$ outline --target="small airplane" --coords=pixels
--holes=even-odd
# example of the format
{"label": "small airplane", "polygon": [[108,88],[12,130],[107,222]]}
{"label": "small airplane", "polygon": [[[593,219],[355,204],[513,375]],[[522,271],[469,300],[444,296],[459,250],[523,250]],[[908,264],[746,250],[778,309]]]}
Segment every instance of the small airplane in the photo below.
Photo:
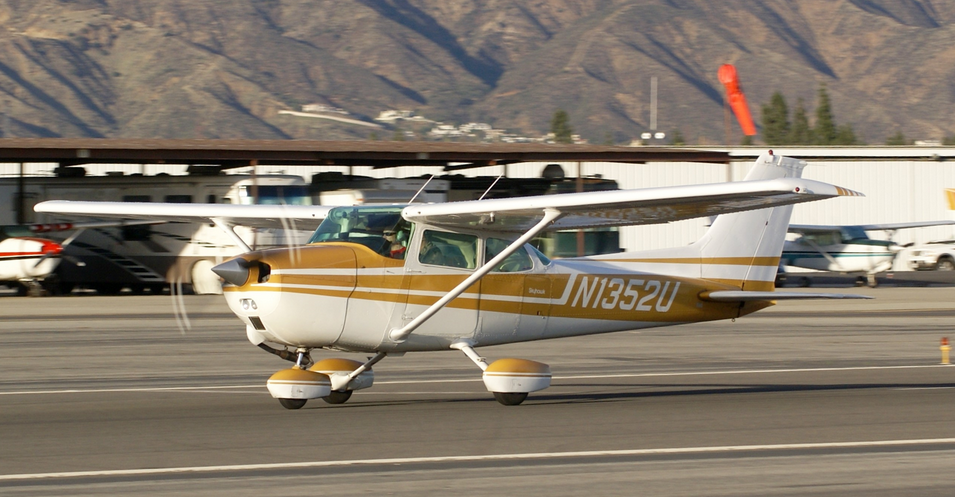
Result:
{"label": "small airplane", "polygon": [[[790,225],[788,232],[800,235],[797,239],[785,242],[780,263],[780,280],[786,276],[785,266],[844,273],[861,273],[860,279],[872,287],[876,286],[876,274],[890,269],[896,256],[904,247],[891,240],[891,234],[897,230],[923,227],[955,224],[955,221],[916,222],[858,225]],[[886,231],[890,233],[889,240],[870,239],[866,231]]]}
{"label": "small airplane", "polygon": [[[255,345],[295,364],[272,375],[265,385],[284,408],[297,409],[313,398],[340,405],[355,391],[373,386],[372,366],[388,356],[401,356],[408,352],[459,350],[483,372],[484,385],[502,405],[516,405],[551,383],[550,365],[528,359],[504,358],[489,362],[476,351],[477,347],[742,317],[784,299],[831,298],[868,298],[857,295],[774,291],[774,283],[793,204],[841,196],[862,196],[852,190],[800,178],[805,162],[776,155],[763,153],[743,182],[427,204],[340,207],[312,206],[130,203],[50,201],[37,204],[35,211],[67,215],[194,221],[207,218],[227,231],[248,251],[213,268],[225,280],[224,295],[231,309],[245,325],[247,337]],[[694,244],[672,249],[550,260],[527,243],[541,231],[662,223],[718,214],[707,234]],[[284,218],[322,221],[306,246],[253,251],[231,228],[237,224],[278,223]],[[327,358],[313,363],[309,353],[316,349],[375,354],[366,361]]]}
{"label": "small airplane", "polygon": [[[23,292],[36,295],[42,292],[41,283],[52,274],[63,256],[63,250],[85,229],[146,224],[156,224],[164,221],[106,221],[100,222],[39,224],[0,226],[0,282],[11,283],[18,286]],[[76,231],[73,235],[61,242],[38,236],[43,234],[64,231]]]}

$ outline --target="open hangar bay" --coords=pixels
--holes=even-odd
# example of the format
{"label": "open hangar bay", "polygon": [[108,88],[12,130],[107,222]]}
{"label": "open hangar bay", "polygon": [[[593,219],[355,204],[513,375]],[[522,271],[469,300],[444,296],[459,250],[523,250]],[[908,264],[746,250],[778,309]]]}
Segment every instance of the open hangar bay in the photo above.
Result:
{"label": "open hangar bay", "polygon": [[950,495],[955,478],[955,368],[940,365],[940,337],[950,336],[954,312],[951,288],[884,288],[852,290],[877,297],[870,301],[788,302],[738,320],[479,349],[487,357],[525,356],[550,363],[555,373],[554,385],[515,407],[500,406],[483,388],[478,370],[458,352],[413,354],[376,364],[376,385],[340,407],[312,401],[300,411],[283,410],[266,392],[264,380],[284,363],[252,346],[219,296],[186,296],[184,314],[176,314],[170,296],[0,298],[3,345],[0,354],[0,486],[4,495],[106,495],[186,493],[208,495],[484,494],[577,495],[585,492],[603,495]]}
{"label": "open hangar bay", "polygon": [[[301,176],[308,182],[316,173],[333,172],[382,178],[459,174],[466,177],[503,175],[512,178],[539,178],[547,164],[559,164],[567,177],[596,176],[616,181],[621,189],[646,188],[742,180],[757,156],[769,147],[689,148],[512,145],[484,146],[427,142],[327,142],[293,141],[267,142],[165,140],[149,141],[40,139],[13,141],[0,148],[0,176],[15,177],[22,171],[27,177],[51,175],[56,165],[83,166],[89,175],[122,174],[186,174],[190,163],[215,163],[229,173],[288,174]],[[802,176],[863,192],[865,198],[842,198],[796,206],[791,223],[831,225],[889,223],[953,219],[943,190],[955,187],[955,147],[773,147],[775,153],[805,160],[809,163]],[[661,225],[621,227],[620,246],[627,250],[645,250],[686,245],[704,234],[708,220],[696,219]],[[899,244],[955,239],[955,229],[951,225],[898,231],[892,237]],[[886,233],[871,232],[873,238],[886,238]]]}

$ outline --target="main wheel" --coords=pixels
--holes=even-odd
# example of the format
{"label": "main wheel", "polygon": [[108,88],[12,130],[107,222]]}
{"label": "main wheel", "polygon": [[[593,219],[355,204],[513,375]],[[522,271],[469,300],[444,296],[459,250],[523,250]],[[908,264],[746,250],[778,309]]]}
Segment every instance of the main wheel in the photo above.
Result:
{"label": "main wheel", "polygon": [[279,402],[284,408],[292,410],[299,409],[305,405],[308,399],[289,399],[279,398]]}
{"label": "main wheel", "polygon": [[346,390],[344,391],[333,391],[327,396],[322,398],[326,403],[333,404],[344,404],[351,397],[353,390]]}
{"label": "main wheel", "polygon": [[944,257],[939,259],[936,265],[936,270],[941,271],[951,271],[955,270],[955,263],[952,259],[947,257]]}
{"label": "main wheel", "polygon": [[513,393],[493,392],[495,398],[500,404],[508,406],[512,406],[521,404],[527,397],[529,393],[523,392],[517,393]]}

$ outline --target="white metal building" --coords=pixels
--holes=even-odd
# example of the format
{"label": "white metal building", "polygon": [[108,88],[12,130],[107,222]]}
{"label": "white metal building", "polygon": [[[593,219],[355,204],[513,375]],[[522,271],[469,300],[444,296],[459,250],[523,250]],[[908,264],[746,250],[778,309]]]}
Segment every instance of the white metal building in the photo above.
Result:
{"label": "white metal building", "polygon": [[[865,193],[865,198],[839,198],[795,206],[792,222],[800,224],[864,224],[955,219],[955,214],[949,210],[943,192],[944,188],[955,188],[955,147],[865,147],[827,148],[808,147],[804,148],[776,148],[775,153],[805,159],[809,164],[803,177],[835,184]],[[758,154],[765,151],[767,147],[742,147],[729,149],[732,156],[740,159],[729,164],[677,163],[620,164],[614,163],[561,163],[567,176],[596,175],[615,180],[623,189],[656,187],[741,180]],[[685,245],[697,239],[704,233],[708,220],[700,219],[659,226],[630,227],[621,229],[621,245],[629,251]],[[257,174],[281,173],[299,175],[309,180],[315,172],[334,171],[374,177],[412,177],[443,173],[432,167],[401,167],[377,170],[367,167],[320,166],[271,166],[264,164],[257,167]],[[547,163],[525,163],[460,170],[466,176],[539,177]],[[108,171],[123,171],[127,174],[185,174],[185,165],[89,165],[87,174],[104,174]],[[955,239],[955,227],[945,226],[898,231],[893,238],[900,243],[921,242],[942,239]],[[28,175],[51,175],[54,164],[27,164],[24,171]],[[18,164],[0,164],[0,176],[16,176],[19,172]],[[250,168],[239,168],[235,173],[249,173]],[[874,238],[885,237],[879,233],[870,233]]]}

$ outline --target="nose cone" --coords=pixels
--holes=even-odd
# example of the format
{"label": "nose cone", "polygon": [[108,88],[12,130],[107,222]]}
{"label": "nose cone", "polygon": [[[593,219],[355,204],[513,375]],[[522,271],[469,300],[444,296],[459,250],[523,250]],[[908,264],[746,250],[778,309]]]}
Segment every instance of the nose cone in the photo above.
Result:
{"label": "nose cone", "polygon": [[248,281],[250,274],[250,268],[252,263],[241,258],[235,258],[220,264],[212,268],[213,272],[224,279],[227,282],[237,286],[242,286]]}

